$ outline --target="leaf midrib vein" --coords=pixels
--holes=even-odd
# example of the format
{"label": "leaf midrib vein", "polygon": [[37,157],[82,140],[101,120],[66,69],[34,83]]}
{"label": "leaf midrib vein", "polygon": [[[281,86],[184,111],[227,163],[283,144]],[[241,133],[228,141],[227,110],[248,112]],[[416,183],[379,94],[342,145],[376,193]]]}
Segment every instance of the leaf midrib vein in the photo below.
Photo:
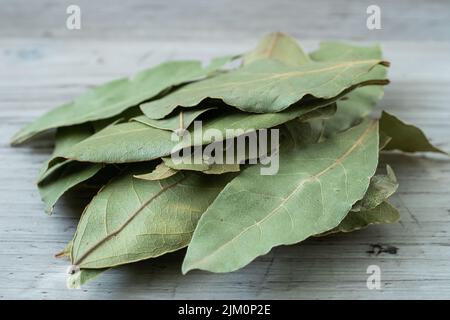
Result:
{"label": "leaf midrib vein", "polygon": [[[231,86],[238,85],[249,84],[273,79],[282,78],[287,78],[329,71],[336,69],[344,68],[348,68],[357,65],[362,64],[366,64],[381,63],[383,60],[375,59],[369,59],[371,60],[350,61],[323,68],[304,71],[293,71],[281,73],[268,73],[268,76],[250,80],[246,81],[230,82],[225,82],[220,85],[210,86],[212,87],[204,86],[195,87],[193,88],[188,86],[183,89],[181,89],[175,97],[184,93],[190,93],[194,91],[200,91],[211,88],[218,89],[226,88]],[[262,73],[250,73],[248,74],[255,75],[259,75]],[[152,102],[148,103],[152,105]],[[170,99],[170,96],[167,97]],[[156,103],[157,99],[154,103]]]}
{"label": "leaf midrib vein", "polygon": [[89,255],[106,242],[113,237],[121,232],[130,222],[134,220],[134,218],[154,200],[166,191],[176,186],[183,181],[189,176],[185,175],[184,177],[173,183],[161,188],[161,190],[154,194],[148,199],[144,202],[116,229],[112,232],[108,234],[93,245],[85,251],[85,253],[80,256],[74,263],[74,265],[78,265],[86,259]]}
{"label": "leaf midrib vein", "polygon": [[373,121],[353,145],[333,163],[315,175],[311,176],[307,179],[301,180],[298,186],[275,208],[267,215],[263,218],[257,222],[247,227],[238,234],[223,244],[215,250],[200,260],[195,264],[200,265],[206,261],[210,257],[216,254],[220,251],[224,249],[227,245],[233,242],[240,237],[246,232],[252,228],[259,225],[277,213],[278,210],[285,205],[293,195],[295,195],[298,190],[305,185],[306,182],[314,181],[324,174],[338,165],[339,165],[352,153],[354,149],[361,145],[368,135],[375,127],[377,122]]}

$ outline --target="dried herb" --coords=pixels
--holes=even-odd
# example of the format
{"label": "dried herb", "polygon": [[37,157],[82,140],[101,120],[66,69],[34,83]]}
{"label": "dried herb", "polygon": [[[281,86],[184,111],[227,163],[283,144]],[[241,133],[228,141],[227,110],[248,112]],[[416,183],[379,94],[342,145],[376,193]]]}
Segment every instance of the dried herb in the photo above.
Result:
{"label": "dried herb", "polygon": [[[76,288],[112,267],[151,258],[188,247],[182,267],[183,274],[195,268],[217,272],[228,272],[241,268],[276,246],[298,243],[307,238],[354,231],[376,224],[395,223],[400,213],[388,202],[399,186],[393,169],[387,165],[386,174],[377,173],[380,155],[389,151],[446,153],[432,145],[421,130],[384,111],[379,120],[370,116],[378,100],[382,97],[389,63],[384,60],[379,46],[362,47],[335,42],[325,42],[315,51],[308,55],[291,36],[274,32],[263,38],[256,48],[242,55],[215,58],[206,68],[197,61],[167,62],[138,74],[134,77],[115,80],[94,88],[74,100],[43,115],[14,136],[12,143],[18,144],[48,129],[57,129],[54,152],[39,174],[38,186],[48,213],[63,193],[87,180],[101,181],[102,186],[84,210],[74,238],[58,256],[71,259],[72,269],[67,286]],[[257,137],[256,149],[237,153],[236,144],[250,137]],[[270,175],[262,174],[268,159],[279,159],[277,171]],[[231,163],[210,162],[230,150],[234,151]],[[227,62],[241,58],[240,68],[226,68]],[[200,163],[178,162],[195,156],[200,151]],[[263,141],[261,134],[276,128],[277,134]],[[201,121],[203,132],[196,131],[196,121]]]}

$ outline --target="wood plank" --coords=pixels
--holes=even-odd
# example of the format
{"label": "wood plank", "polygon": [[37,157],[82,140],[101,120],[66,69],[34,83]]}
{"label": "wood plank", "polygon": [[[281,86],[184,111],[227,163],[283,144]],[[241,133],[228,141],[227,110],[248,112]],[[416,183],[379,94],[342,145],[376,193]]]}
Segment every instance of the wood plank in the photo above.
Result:
{"label": "wood plank", "polygon": [[448,25],[450,14],[448,0],[398,0],[394,1],[379,0],[375,2],[381,9],[382,29],[373,31],[366,28],[367,8],[372,2],[337,0],[295,1],[287,0],[248,0],[237,3],[231,0],[198,0],[187,3],[183,0],[129,0],[125,1],[97,0],[76,0],[82,11],[81,30],[70,31],[66,29],[66,8],[75,2],[68,0],[50,0],[42,1],[16,0],[3,0],[0,13],[0,37],[34,37],[81,39],[141,39],[145,41],[164,40],[174,40],[180,43],[187,43],[193,40],[201,40],[205,42],[228,39],[256,39],[266,32],[277,31],[287,32],[300,39],[338,39],[343,37],[354,40],[412,40],[416,41],[443,40],[450,40],[450,29]]}
{"label": "wood plank", "polygon": [[[43,112],[78,95],[90,86],[121,76],[127,75],[169,58],[199,58],[206,61],[213,56],[244,51],[255,43],[255,39],[248,39],[208,42],[199,39],[185,44],[178,39],[153,41],[85,40],[82,47],[79,42],[60,39],[0,39],[0,123],[0,179],[6,182],[0,188],[0,298],[50,299],[91,298],[104,299],[225,298],[240,299],[267,298],[306,299],[329,298],[403,299],[412,298],[450,298],[450,200],[450,163],[445,157],[392,155],[383,157],[383,162],[392,164],[402,185],[392,202],[401,210],[402,220],[399,225],[375,226],[363,231],[319,239],[311,239],[299,245],[279,247],[238,272],[217,275],[196,271],[182,277],[180,269],[184,251],[110,271],[80,290],[69,290],[65,288],[67,262],[52,257],[72,237],[86,195],[75,194],[62,200],[52,217],[45,216],[34,181],[39,168],[51,151],[51,141],[42,138],[28,147],[10,148],[7,142],[14,132]],[[448,87],[450,83],[450,44],[443,42],[432,43],[384,41],[385,57],[392,62],[390,77],[392,81],[379,107],[388,109],[406,120],[419,124],[437,145],[450,151],[450,112]],[[380,265],[382,272],[382,290],[367,290],[366,285],[366,268],[372,264]],[[398,247],[397,254],[382,253],[378,255],[368,253],[374,244]],[[303,42],[307,49],[317,48],[317,40]]]}

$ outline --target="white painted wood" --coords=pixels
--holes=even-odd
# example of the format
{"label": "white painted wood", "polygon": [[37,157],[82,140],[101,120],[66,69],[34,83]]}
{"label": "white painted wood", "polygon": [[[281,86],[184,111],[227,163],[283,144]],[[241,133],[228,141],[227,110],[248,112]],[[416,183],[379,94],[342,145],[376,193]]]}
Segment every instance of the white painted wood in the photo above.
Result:
{"label": "white painted wood", "polygon": [[[89,12],[85,12],[88,35],[72,35],[58,27],[55,18],[60,2],[46,2],[49,12],[42,10],[42,15],[31,18],[29,2],[15,0],[2,3],[0,18],[0,299],[18,298],[35,299],[116,299],[229,298],[233,299],[278,298],[294,299],[341,298],[371,299],[450,298],[450,161],[444,157],[391,155],[382,158],[396,170],[401,186],[393,201],[402,213],[401,223],[387,226],[373,226],[366,230],[349,234],[309,240],[299,245],[280,247],[241,270],[228,274],[212,274],[196,271],[182,277],[180,269],[184,251],[152,260],[111,270],[80,290],[69,290],[65,288],[67,262],[53,257],[73,235],[86,195],[74,194],[62,200],[52,217],[46,216],[34,183],[39,167],[52,150],[48,139],[39,139],[29,146],[14,148],[8,146],[9,139],[20,127],[45,111],[74,97],[90,86],[121,76],[127,75],[167,59],[184,58],[199,58],[205,61],[214,56],[244,51],[252,47],[261,33],[275,29],[291,30],[299,38],[321,38],[326,36],[368,41],[374,38],[356,26],[354,17],[338,31],[329,27],[321,31],[316,29],[318,22],[307,26],[296,14],[307,7],[318,16],[333,18],[333,8],[343,17],[353,14],[358,6],[350,6],[348,12],[336,5],[328,8],[325,1],[317,1],[317,10],[304,3],[287,16],[287,7],[279,7],[273,2],[258,7],[255,2],[230,8],[234,15],[222,10],[228,2],[200,1],[190,9],[173,8],[161,1],[152,1],[149,5],[154,11],[140,9],[144,2],[132,1],[125,5],[123,12],[133,12],[136,19],[129,17],[123,21],[125,32],[113,21],[104,20],[110,16],[118,19],[119,5],[111,5],[108,12],[97,13],[97,20],[90,25]],[[380,34],[386,58],[392,62],[390,77],[392,82],[379,106],[421,126],[438,146],[450,151],[450,51],[449,32],[440,22],[449,15],[448,2],[435,1],[429,7],[413,1],[417,8],[412,12],[426,11],[419,21],[434,21],[438,24],[427,29],[437,41],[424,43],[424,29],[415,35],[404,30],[392,35],[387,32]],[[366,289],[366,268],[372,264],[380,265],[382,272],[382,290]],[[369,254],[372,243],[398,247],[397,254]],[[307,40],[303,44],[308,50],[317,47],[317,41]],[[27,17],[31,19],[12,26],[13,17]],[[406,23],[415,15],[405,11],[406,18],[401,23]],[[201,16],[194,9],[200,7],[208,14]],[[180,18],[169,21],[165,18],[176,15]],[[265,13],[264,22],[255,18]],[[80,1],[84,7],[89,3]]]}
{"label": "white painted wood", "polygon": [[[354,40],[414,40],[450,40],[450,29],[448,25],[450,13],[448,0],[379,0],[375,1],[347,0],[213,0],[197,0],[193,1],[179,0],[76,0],[2,0],[0,14],[0,36],[5,37],[34,37],[77,39],[121,39],[126,41],[132,39],[140,39],[144,41],[165,40],[187,43],[194,39],[205,41],[235,39],[251,39],[259,37],[268,32],[283,31],[302,39],[344,38]],[[81,30],[71,31],[66,28],[66,8],[72,4],[80,5],[82,16]],[[377,4],[381,10],[381,30],[371,31],[366,28],[367,6]]]}

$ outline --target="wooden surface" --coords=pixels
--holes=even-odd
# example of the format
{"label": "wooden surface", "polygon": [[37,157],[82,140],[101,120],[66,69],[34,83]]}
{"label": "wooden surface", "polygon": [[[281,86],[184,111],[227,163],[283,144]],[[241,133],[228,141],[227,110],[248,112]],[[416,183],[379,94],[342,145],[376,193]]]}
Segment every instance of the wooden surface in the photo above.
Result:
{"label": "wooden surface", "polygon": [[[285,1],[281,10],[274,2],[258,6],[254,1],[234,7],[226,6],[229,1],[199,2],[185,10],[181,7],[171,7],[163,1],[151,1],[150,10],[145,10],[144,2],[132,1],[122,9],[128,18],[120,22],[117,4],[96,12],[81,0],[86,30],[70,32],[64,29],[65,14],[59,17],[62,2],[42,1],[46,11],[28,1],[3,1],[0,13],[0,195],[0,299],[20,298],[33,299],[69,299],[73,298],[96,299],[249,298],[285,298],[289,299],[346,298],[369,299],[450,298],[450,161],[443,157],[390,155],[382,159],[393,166],[400,181],[400,189],[392,202],[401,210],[401,223],[387,226],[373,226],[364,231],[309,240],[299,245],[278,247],[240,271],[228,274],[214,274],[194,272],[182,277],[180,269],[184,251],[148,261],[111,270],[80,290],[67,290],[65,285],[68,262],[55,259],[52,255],[63,248],[74,232],[86,196],[76,193],[64,198],[51,217],[46,216],[34,182],[39,168],[51,151],[49,139],[41,139],[26,147],[10,148],[7,141],[19,128],[47,110],[71,99],[93,85],[134,72],[167,59],[194,58],[205,60],[214,56],[239,52],[251,48],[263,32],[275,30],[293,31],[294,35],[308,39],[303,44],[308,50],[318,47],[314,38],[339,38],[351,40],[381,40],[387,60],[391,61],[390,77],[392,82],[379,106],[422,127],[438,146],[450,151],[450,50],[448,22],[450,11],[445,1],[434,1],[427,7],[417,0],[411,11],[403,10],[404,1],[387,13],[386,24],[410,27],[385,30],[375,34],[364,28],[365,18],[348,17],[358,11],[361,5],[349,6],[348,11],[324,1],[315,1],[311,10],[316,16],[329,17],[330,24],[335,20],[334,11],[349,19],[339,28],[332,25],[316,30],[317,24],[305,25],[301,17],[311,21],[309,14],[294,15],[310,5],[300,4],[290,11]],[[370,264],[381,267],[382,290],[368,290],[366,269]],[[376,244],[398,248],[397,253],[370,253]],[[255,19],[259,13],[267,16],[272,12],[274,19]],[[396,12],[407,17],[396,22],[393,18]],[[177,14],[181,16],[168,22],[162,18]],[[197,19],[197,12],[210,13]],[[415,16],[416,24],[408,24]]]}
{"label": "wooden surface", "polygon": [[[9,37],[37,37],[75,39],[88,39],[92,38],[111,39],[172,40],[187,43],[195,39],[207,42],[213,40],[252,39],[265,33],[280,30],[291,34],[300,39],[342,38],[354,40],[398,40],[402,41],[433,40],[450,40],[450,12],[448,0],[315,0],[158,0],[32,0],[2,0],[0,7],[0,34]],[[80,6],[82,14],[82,30],[76,32],[65,29],[66,9],[69,4],[76,4]],[[366,28],[366,8],[373,3],[381,8],[382,29],[375,32]]]}

